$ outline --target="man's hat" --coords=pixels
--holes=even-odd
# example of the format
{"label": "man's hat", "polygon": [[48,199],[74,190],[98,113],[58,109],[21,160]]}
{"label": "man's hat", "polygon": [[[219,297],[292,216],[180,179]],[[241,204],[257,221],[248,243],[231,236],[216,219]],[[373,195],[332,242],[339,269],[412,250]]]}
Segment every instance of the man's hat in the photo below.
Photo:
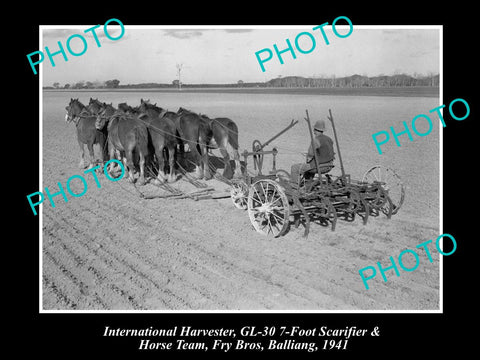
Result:
{"label": "man's hat", "polygon": [[314,130],[323,131],[325,131],[325,121],[323,120],[317,120],[314,125]]}

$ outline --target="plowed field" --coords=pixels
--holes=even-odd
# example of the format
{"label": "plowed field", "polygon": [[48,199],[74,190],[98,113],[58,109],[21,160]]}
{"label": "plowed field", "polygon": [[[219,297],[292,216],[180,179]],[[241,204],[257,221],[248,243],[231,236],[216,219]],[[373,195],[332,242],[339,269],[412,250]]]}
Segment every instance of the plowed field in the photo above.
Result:
{"label": "plowed field", "polygon": [[[142,97],[175,111],[178,105],[213,116],[228,116],[239,125],[241,150],[250,148],[252,139],[267,140],[295,118],[303,121],[275,143],[279,149],[279,168],[289,169],[291,163],[303,161],[301,155],[292,150],[307,151],[308,135],[303,117],[307,108],[311,117],[333,110],[347,170],[355,178],[360,178],[370,166],[380,163],[395,168],[407,186],[405,204],[389,221],[385,216],[371,217],[366,226],[358,219],[352,222],[339,221],[334,232],[319,224],[312,224],[309,237],[303,238],[303,229],[292,226],[285,236],[278,238],[265,237],[255,232],[245,211],[236,209],[229,198],[213,200],[171,199],[142,199],[126,179],[114,183],[99,175],[101,188],[97,188],[92,178],[88,175],[88,191],[84,196],[64,202],[61,196],[55,197],[55,209],[46,202],[42,210],[42,308],[46,310],[380,310],[437,310],[440,302],[440,258],[434,246],[430,247],[435,262],[430,263],[422,250],[417,250],[421,263],[413,272],[400,271],[400,278],[391,270],[387,271],[388,282],[384,282],[380,274],[369,282],[370,289],[366,290],[357,270],[381,262],[385,267],[390,265],[389,256],[397,260],[399,252],[439,236],[438,128],[425,138],[405,139],[400,148],[389,144],[385,156],[378,155],[371,139],[372,133],[394,126],[401,131],[401,121],[410,122],[413,116],[424,113],[439,104],[436,98],[367,97],[258,95],[184,94],[103,93],[66,93],[45,92],[43,104],[43,185],[55,191],[57,182],[65,183],[70,176],[84,172],[78,166],[79,154],[74,125],[64,123],[65,107],[72,96],[87,104],[90,96],[116,104],[123,101],[136,106]],[[151,183],[138,188],[144,194],[159,194],[163,191]],[[196,190],[192,184],[181,179],[172,186],[184,191]],[[205,183],[219,191],[227,190],[229,186],[215,179]],[[405,266],[413,266],[410,259],[405,256]]]}

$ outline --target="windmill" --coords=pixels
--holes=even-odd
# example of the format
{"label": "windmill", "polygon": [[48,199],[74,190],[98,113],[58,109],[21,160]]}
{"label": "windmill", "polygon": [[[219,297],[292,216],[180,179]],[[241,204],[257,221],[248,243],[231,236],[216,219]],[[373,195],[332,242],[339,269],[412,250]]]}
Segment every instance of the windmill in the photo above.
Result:
{"label": "windmill", "polygon": [[181,69],[182,71],[183,64],[179,63],[177,63],[176,66],[177,70],[177,74],[179,90],[181,90]]}

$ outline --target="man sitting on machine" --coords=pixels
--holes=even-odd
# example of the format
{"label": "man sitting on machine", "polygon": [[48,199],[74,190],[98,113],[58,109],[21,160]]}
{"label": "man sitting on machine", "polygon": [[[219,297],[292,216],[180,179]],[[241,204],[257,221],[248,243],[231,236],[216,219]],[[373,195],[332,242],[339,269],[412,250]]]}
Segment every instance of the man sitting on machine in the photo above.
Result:
{"label": "man sitting on machine", "polygon": [[[334,167],[333,162],[335,154],[333,147],[333,140],[327,135],[323,134],[326,128],[324,120],[318,120],[314,125],[314,138],[308,150],[306,158],[306,163],[300,163],[292,165],[291,170],[291,179],[297,183],[299,183],[301,176],[305,179],[312,179],[317,172],[316,161],[318,162],[318,166],[321,174],[327,173]],[[315,161],[315,152],[317,160]]]}

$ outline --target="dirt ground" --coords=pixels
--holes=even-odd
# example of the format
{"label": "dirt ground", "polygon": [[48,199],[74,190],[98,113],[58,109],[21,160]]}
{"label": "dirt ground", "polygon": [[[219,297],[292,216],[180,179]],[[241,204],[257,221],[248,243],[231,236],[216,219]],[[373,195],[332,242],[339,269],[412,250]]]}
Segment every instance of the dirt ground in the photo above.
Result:
{"label": "dirt ground", "polygon": [[[370,289],[366,291],[358,270],[379,262],[385,267],[390,265],[390,255],[397,261],[399,253],[438,236],[438,217],[420,217],[413,211],[408,191],[405,207],[389,220],[385,216],[371,217],[365,226],[359,218],[353,222],[339,220],[335,232],[319,224],[312,224],[308,238],[303,237],[303,229],[292,226],[285,236],[273,239],[254,232],[246,212],[235,208],[230,198],[198,200],[186,199],[142,199],[126,179],[114,183],[99,175],[101,188],[97,188],[92,177],[87,175],[88,192],[65,203],[61,196],[54,197],[56,208],[44,203],[42,219],[42,309],[47,310],[339,310],[438,310],[440,305],[439,255],[434,246],[429,246],[434,262],[429,262],[426,253],[418,249],[419,265],[415,271],[406,272],[399,268],[399,278],[392,269],[386,272],[389,281],[384,282],[379,272],[369,283]],[[59,122],[65,114],[60,112],[56,116],[44,119],[43,184],[55,192],[57,182],[65,183],[70,176],[83,173],[78,167],[79,156],[73,127]],[[138,189],[144,194],[162,194],[162,190],[150,183]],[[172,186],[184,191],[196,190],[192,183],[180,180]],[[229,191],[228,185],[217,180],[205,182],[218,191]],[[404,256],[404,266],[413,266],[413,258]],[[80,184],[72,181],[72,188]]]}

